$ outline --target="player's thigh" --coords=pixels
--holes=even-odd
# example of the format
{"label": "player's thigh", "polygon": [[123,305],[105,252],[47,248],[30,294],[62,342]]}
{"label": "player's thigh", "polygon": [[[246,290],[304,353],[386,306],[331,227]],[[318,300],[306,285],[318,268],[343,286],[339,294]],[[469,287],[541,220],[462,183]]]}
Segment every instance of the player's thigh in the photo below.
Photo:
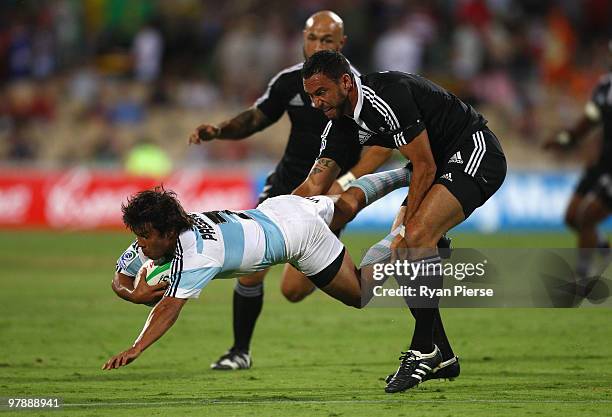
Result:
{"label": "player's thigh", "polygon": [[442,184],[434,184],[425,196],[421,204],[412,218],[408,223],[405,237],[410,247],[434,247],[442,235],[465,219],[463,207],[457,198]]}
{"label": "player's thigh", "polygon": [[268,268],[261,271],[259,271],[246,275],[239,277],[238,279],[240,283],[245,286],[254,286],[259,284],[263,282],[265,277],[269,270]]}
{"label": "player's thigh", "polygon": [[349,306],[360,308],[361,306],[361,289],[359,276],[356,268],[347,250],[344,254],[341,265],[336,274],[333,278],[327,285],[320,287],[325,293]]}
{"label": "player's thigh", "polygon": [[281,283],[281,292],[289,301],[296,302],[300,301],[311,293],[315,288],[315,286],[305,275],[290,264],[286,264],[283,273]]}

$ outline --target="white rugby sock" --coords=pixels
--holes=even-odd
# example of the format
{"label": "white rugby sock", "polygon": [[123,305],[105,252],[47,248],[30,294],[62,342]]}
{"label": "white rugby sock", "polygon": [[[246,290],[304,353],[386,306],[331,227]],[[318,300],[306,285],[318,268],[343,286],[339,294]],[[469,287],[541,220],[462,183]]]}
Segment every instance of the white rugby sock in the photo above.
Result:
{"label": "white rugby sock", "polygon": [[383,239],[372,246],[365,254],[360,264],[360,268],[364,268],[364,267],[378,263],[388,263],[391,258],[392,252],[390,248],[391,244],[396,236],[403,230],[403,224],[395,229],[388,235]]}
{"label": "white rugby sock", "polygon": [[364,192],[367,206],[368,205],[388,194],[396,189],[403,187],[408,186],[410,182],[411,174],[407,167],[365,175],[356,180],[350,184],[350,187],[355,187],[360,189]]}

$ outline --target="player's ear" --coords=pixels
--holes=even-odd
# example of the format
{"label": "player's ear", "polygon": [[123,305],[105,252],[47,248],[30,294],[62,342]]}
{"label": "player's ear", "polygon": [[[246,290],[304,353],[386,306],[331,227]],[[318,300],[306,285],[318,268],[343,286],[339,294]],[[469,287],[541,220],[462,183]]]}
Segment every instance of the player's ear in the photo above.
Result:
{"label": "player's ear", "polygon": [[348,74],[346,74],[346,73],[342,75],[341,81],[343,86],[345,90],[349,90],[352,87],[353,83],[352,77]]}

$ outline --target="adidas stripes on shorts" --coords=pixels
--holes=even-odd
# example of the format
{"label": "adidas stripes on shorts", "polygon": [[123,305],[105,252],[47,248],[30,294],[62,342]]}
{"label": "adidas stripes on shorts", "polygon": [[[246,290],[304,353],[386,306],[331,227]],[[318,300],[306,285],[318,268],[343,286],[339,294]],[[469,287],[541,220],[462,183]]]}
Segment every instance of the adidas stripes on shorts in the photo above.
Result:
{"label": "adidas stripes on shorts", "polygon": [[499,188],[503,182],[506,174],[506,159],[497,137],[486,127],[475,132],[462,141],[445,163],[438,166],[437,177],[433,184],[443,184],[457,199],[463,208],[465,219],[477,208],[484,204]]}

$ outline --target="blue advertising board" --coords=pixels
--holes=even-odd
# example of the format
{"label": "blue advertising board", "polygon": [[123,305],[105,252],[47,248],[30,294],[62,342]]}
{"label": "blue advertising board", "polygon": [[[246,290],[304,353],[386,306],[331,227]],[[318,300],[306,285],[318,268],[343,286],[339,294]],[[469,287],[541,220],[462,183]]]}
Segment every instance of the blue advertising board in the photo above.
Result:
{"label": "blue advertising board", "polygon": [[[493,232],[502,231],[563,231],[566,227],[563,222],[564,213],[580,175],[579,171],[509,171],[503,185],[493,197],[473,213],[469,219],[455,229],[463,231]],[[348,230],[359,231],[376,231],[389,228],[398,209],[407,192],[407,189],[399,189],[363,210],[349,225]],[[602,226],[607,230],[612,230],[612,217]],[[257,192],[261,189],[264,178],[260,175]]]}

